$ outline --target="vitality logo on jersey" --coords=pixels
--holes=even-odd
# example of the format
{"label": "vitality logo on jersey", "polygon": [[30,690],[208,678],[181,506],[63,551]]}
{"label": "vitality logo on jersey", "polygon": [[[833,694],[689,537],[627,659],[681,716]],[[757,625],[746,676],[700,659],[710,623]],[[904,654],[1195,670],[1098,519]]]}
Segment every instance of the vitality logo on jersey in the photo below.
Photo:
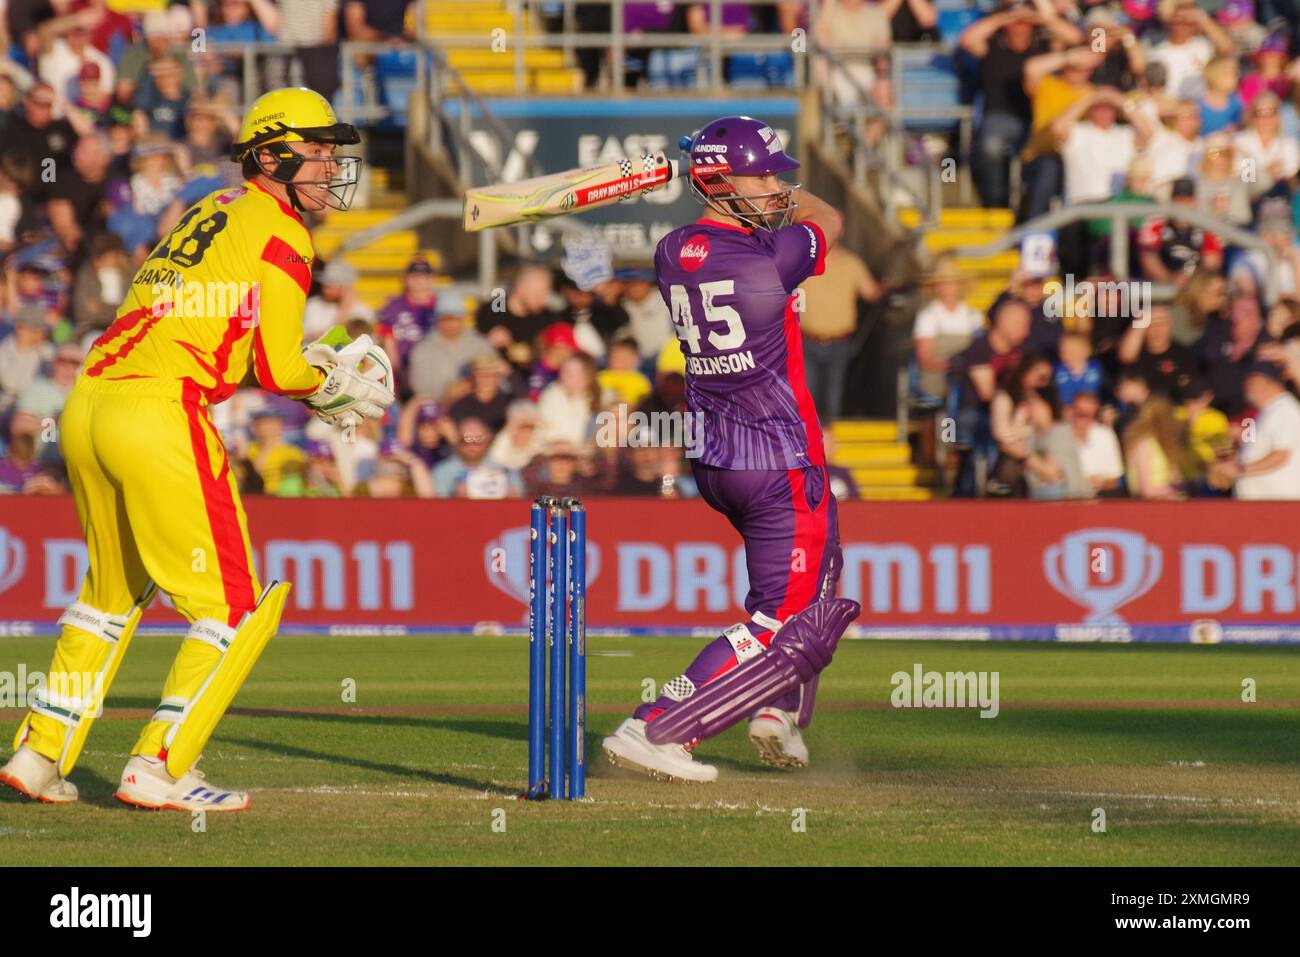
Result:
{"label": "vitality logo on jersey", "polygon": [[679,253],[679,263],[682,268],[689,272],[697,271],[704,263],[710,253],[710,244],[707,236],[702,234],[694,237],[683,246]]}

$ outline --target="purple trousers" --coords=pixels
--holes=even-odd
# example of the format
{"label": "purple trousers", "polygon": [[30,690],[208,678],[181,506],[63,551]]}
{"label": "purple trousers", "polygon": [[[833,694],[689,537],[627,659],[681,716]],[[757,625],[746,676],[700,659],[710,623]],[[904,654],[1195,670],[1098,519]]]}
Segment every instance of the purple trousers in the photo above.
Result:
{"label": "purple trousers", "polygon": [[[691,462],[701,497],[732,524],[744,539],[749,586],[745,606],[752,620],[731,627],[707,645],[681,676],[669,681],[657,701],[639,706],[633,716],[649,721],[672,704],[766,649],[781,622],[816,601],[834,595],[842,565],[836,505],[825,465],[787,470],[728,470]],[[799,694],[796,690],[774,706],[790,712],[797,710]]]}

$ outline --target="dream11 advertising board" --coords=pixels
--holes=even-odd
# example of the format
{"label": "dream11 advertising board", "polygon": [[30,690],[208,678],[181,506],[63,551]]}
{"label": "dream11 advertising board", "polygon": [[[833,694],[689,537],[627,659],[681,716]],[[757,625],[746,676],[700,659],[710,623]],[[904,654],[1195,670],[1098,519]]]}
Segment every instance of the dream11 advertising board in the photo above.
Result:
{"label": "dream11 advertising board", "polygon": [[[870,638],[1024,639],[1069,641],[1300,642],[1299,503],[1173,502],[1169,503],[844,503],[840,513],[844,565],[840,591],[864,606],[853,635]],[[259,575],[295,584],[284,615],[284,630],[307,633],[525,631],[528,585],[528,501],[484,502],[429,500],[286,500],[250,496],[246,503]],[[592,633],[709,634],[746,617],[744,551],[732,526],[701,502],[652,499],[593,499],[589,502],[587,619]],[[0,497],[0,634],[52,634],[61,610],[76,598],[87,557],[70,498]],[[142,631],[179,632],[179,617],[160,600],[145,618]]]}

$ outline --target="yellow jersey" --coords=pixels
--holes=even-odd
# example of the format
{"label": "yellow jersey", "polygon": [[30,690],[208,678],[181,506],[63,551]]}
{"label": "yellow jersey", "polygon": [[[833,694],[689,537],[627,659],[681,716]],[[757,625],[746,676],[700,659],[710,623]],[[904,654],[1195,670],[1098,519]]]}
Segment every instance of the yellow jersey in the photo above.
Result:
{"label": "yellow jersey", "polygon": [[303,310],[310,285],[314,251],[308,231],[296,211],[252,180],[238,186],[217,190],[190,207],[139,268],[112,324],[95,342],[86,359],[82,374],[94,378],[175,380],[189,399],[210,405],[227,399],[251,371],[262,389],[299,398],[316,392],[325,375],[305,361],[301,352]]}

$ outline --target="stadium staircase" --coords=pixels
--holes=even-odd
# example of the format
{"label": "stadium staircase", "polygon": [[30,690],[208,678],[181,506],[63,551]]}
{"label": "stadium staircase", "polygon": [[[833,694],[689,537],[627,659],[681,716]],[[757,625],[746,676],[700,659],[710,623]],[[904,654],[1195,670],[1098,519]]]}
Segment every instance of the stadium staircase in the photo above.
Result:
{"label": "stadium staircase", "polygon": [[[1001,236],[1014,226],[1014,218],[1010,209],[982,208],[944,208],[940,213],[938,226],[925,231],[922,245],[930,257],[962,247],[983,245]],[[978,258],[958,256],[956,260],[960,271],[973,282],[966,302],[981,312],[986,311],[999,293],[1007,287],[1010,275],[1019,266],[1019,253],[1014,249],[992,256]],[[920,216],[916,209],[902,209],[899,219],[904,226],[914,229],[920,226]]]}
{"label": "stadium staircase", "polygon": [[911,451],[905,436],[900,436],[897,423],[892,420],[863,420],[841,419],[832,423],[830,430],[834,440],[832,464],[846,468],[852,473],[862,499],[874,501],[927,500],[937,496],[937,474],[935,469],[917,467],[911,463]]}
{"label": "stadium staircase", "polygon": [[[401,291],[403,273],[410,260],[420,251],[416,230],[405,230],[391,233],[360,249],[347,253],[344,258],[359,271],[357,289],[359,301],[376,310]],[[317,255],[326,262],[336,255],[342,243],[347,237],[385,222],[409,205],[405,192],[392,189],[387,169],[370,166],[368,204],[362,209],[355,208],[345,212],[332,212],[311,232]],[[425,250],[425,254],[435,269],[441,272],[440,256],[437,252]],[[440,276],[439,282],[450,281]]]}
{"label": "stadium staircase", "polygon": [[[443,47],[439,37],[451,34],[478,34],[487,37],[497,28],[512,33],[516,19],[506,3],[495,0],[430,0],[426,4],[426,36]],[[479,94],[495,95],[515,93],[515,58],[513,50],[499,52],[487,47],[451,47],[447,48],[449,64],[460,73],[469,87]],[[564,51],[560,49],[528,48],[524,51],[525,92],[535,94],[567,94],[583,89],[582,71],[564,64]],[[524,34],[540,33],[536,24],[525,21]]]}

